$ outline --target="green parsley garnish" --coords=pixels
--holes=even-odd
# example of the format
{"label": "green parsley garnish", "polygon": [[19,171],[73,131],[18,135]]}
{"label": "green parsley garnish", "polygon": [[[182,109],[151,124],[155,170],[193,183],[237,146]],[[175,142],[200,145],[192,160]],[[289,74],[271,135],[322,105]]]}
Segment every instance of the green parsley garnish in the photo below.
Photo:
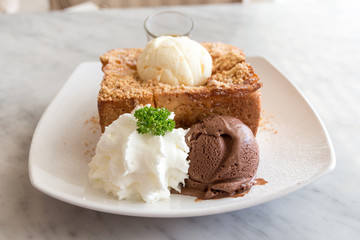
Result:
{"label": "green parsley garnish", "polygon": [[135,111],[134,116],[137,120],[137,133],[142,134],[150,133],[158,136],[162,136],[168,131],[172,131],[175,127],[175,121],[171,119],[168,119],[171,113],[168,109],[164,108],[155,108],[151,106],[146,106],[142,108]]}

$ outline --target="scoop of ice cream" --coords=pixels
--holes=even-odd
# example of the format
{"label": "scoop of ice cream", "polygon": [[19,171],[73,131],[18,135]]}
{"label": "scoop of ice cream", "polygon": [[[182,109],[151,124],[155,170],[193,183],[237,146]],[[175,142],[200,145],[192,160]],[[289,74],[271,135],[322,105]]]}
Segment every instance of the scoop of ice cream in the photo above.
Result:
{"label": "scoop of ice cream", "polygon": [[185,179],[185,187],[182,188],[181,193],[184,194],[196,196],[201,199],[206,199],[219,198],[236,195],[249,190],[253,183],[257,170],[259,162],[259,155],[257,142],[251,130],[244,124],[239,119],[228,116],[214,116],[206,118],[203,122],[193,125],[185,137],[190,150],[188,159],[190,160],[189,175],[189,179]]}
{"label": "scoop of ice cream", "polygon": [[119,118],[106,128],[99,141],[96,150],[96,154],[90,163],[89,181],[97,188],[103,189],[108,193],[112,194],[120,199],[133,199],[139,196],[146,202],[152,203],[162,199],[166,199],[170,197],[169,187],[179,190],[179,184],[184,182],[184,180],[187,176],[188,167],[187,154],[189,150],[184,137],[188,131],[180,128],[175,129],[171,132],[167,132],[164,136],[156,136],[149,134],[139,134],[136,130],[136,119],[133,115],[135,109],[132,114],[123,114]]}
{"label": "scoop of ice cream", "polygon": [[137,70],[142,80],[156,80],[166,84],[175,85],[197,86],[204,85],[208,77],[210,77],[212,72],[212,59],[210,55],[203,46],[187,37],[179,37],[164,36],[154,39],[148,43],[137,60]]}

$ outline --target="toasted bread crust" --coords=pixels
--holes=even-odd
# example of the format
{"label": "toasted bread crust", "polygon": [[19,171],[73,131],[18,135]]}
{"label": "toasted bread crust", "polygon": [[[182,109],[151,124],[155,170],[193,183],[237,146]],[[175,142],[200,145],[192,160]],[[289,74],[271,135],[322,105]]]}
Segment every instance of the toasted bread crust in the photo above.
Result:
{"label": "toasted bread crust", "polygon": [[102,131],[122,114],[131,112],[135,106],[140,105],[150,104],[155,107],[164,107],[175,113],[176,126],[186,128],[200,121],[204,118],[211,115],[228,115],[238,118],[248,125],[255,135],[256,134],[259,122],[261,106],[260,95],[259,89],[262,85],[258,77],[254,72],[251,66],[245,62],[245,57],[242,51],[235,47],[226,44],[218,43],[203,43],[203,45],[209,52],[213,60],[213,65],[212,76],[209,78],[204,86],[173,86],[153,81],[143,81],[140,79],[136,69],[136,60],[143,49],[116,49],[108,52],[100,58],[103,65],[104,78],[101,84],[101,88],[98,97],[98,106],[100,119],[100,123]]}

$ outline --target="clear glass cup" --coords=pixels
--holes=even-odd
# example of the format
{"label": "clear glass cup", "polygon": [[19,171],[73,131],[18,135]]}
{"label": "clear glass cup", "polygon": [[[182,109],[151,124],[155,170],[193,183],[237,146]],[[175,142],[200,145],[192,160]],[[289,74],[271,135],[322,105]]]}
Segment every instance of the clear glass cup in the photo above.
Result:
{"label": "clear glass cup", "polygon": [[147,17],[144,23],[144,27],[146,32],[148,41],[152,40],[152,39],[157,37],[166,35],[173,36],[190,36],[190,35],[194,28],[194,21],[190,16],[183,13],[178,12],[174,11],[164,11],[151,15]]}

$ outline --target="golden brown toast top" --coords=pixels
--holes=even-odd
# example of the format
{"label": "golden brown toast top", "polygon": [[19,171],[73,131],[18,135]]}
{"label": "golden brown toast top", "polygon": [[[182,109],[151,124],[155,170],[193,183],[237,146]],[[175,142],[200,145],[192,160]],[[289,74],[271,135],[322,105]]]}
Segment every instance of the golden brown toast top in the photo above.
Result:
{"label": "golden brown toast top", "polygon": [[150,94],[156,91],[176,93],[195,93],[223,91],[235,91],[244,94],[255,91],[262,86],[258,76],[254,72],[250,64],[245,62],[245,56],[242,50],[230,45],[221,43],[202,43],[212,57],[213,63],[212,75],[208,79],[204,86],[174,86],[153,81],[145,81],[141,80],[137,72],[136,65],[136,61],[142,50],[141,48],[125,49],[117,49],[111,50],[99,58],[103,65],[104,78],[101,84],[101,89],[98,96],[98,100],[103,101],[108,101],[119,100],[123,98],[136,98]]}

